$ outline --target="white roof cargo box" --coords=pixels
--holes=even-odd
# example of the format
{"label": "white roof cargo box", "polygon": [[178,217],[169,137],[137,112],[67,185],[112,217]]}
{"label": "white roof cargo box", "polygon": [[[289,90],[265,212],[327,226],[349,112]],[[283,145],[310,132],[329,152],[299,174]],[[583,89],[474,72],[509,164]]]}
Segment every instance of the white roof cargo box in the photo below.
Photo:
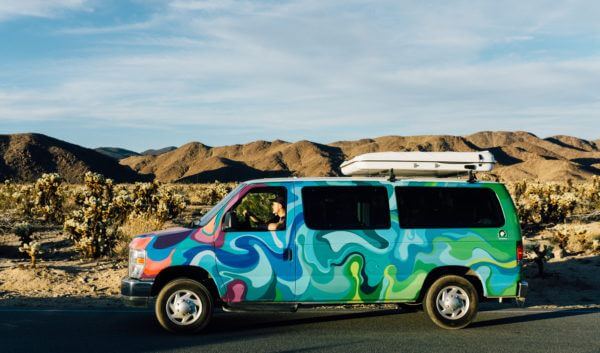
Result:
{"label": "white roof cargo box", "polygon": [[393,173],[398,176],[450,176],[465,173],[481,171],[491,171],[495,162],[494,156],[488,151],[483,151],[479,152],[385,152],[369,153],[357,156],[341,164],[341,170],[344,175],[352,176],[381,174],[387,172],[393,169]]}

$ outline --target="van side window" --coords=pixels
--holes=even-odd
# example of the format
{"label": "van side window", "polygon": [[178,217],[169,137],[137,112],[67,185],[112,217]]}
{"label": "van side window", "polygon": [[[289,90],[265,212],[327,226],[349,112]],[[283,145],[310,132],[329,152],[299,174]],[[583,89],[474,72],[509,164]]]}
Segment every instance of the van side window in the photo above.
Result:
{"label": "van side window", "polygon": [[486,188],[422,187],[395,187],[398,207],[400,226],[405,229],[410,228],[495,228],[503,226],[505,221],[498,198],[493,190]]}
{"label": "van side window", "polygon": [[308,227],[315,230],[335,230],[386,229],[390,228],[390,216],[388,196],[385,187],[358,186],[323,186],[319,187],[302,187],[303,209],[305,222]]}
{"label": "van side window", "polygon": [[259,187],[250,190],[247,194],[232,207],[229,212],[232,214],[232,227],[228,231],[257,231],[280,230],[285,230],[287,212],[286,189],[283,187]]}

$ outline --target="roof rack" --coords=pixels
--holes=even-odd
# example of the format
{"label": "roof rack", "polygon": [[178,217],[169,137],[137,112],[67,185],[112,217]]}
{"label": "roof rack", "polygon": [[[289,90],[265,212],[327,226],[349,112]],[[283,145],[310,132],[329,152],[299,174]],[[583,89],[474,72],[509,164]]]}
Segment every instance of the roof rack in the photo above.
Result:
{"label": "roof rack", "polygon": [[481,151],[479,152],[381,152],[362,154],[342,163],[341,170],[344,175],[353,176],[368,176],[389,173],[389,181],[395,181],[397,176],[403,176],[407,177],[418,176],[445,177],[465,174],[469,175],[469,182],[476,182],[475,172],[487,172],[492,170],[495,163],[494,157],[490,151]]}

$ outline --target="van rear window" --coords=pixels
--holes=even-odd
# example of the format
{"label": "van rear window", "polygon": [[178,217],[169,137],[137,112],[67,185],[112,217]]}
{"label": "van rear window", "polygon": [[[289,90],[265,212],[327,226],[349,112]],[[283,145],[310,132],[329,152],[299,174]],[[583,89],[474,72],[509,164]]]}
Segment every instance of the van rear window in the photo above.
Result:
{"label": "van rear window", "polygon": [[303,209],[305,222],[308,227],[315,230],[335,230],[386,229],[390,228],[390,216],[388,196],[385,187],[356,186],[323,186],[319,187],[302,187]]}
{"label": "van rear window", "polygon": [[405,228],[494,228],[503,226],[505,222],[501,207],[498,198],[493,190],[485,188],[416,187],[395,187],[398,207],[400,226]]}

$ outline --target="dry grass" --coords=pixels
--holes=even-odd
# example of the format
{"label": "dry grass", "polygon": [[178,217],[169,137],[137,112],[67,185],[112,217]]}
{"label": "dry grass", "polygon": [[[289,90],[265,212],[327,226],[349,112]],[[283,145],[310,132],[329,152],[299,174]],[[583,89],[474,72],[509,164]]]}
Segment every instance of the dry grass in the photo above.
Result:
{"label": "dry grass", "polygon": [[166,223],[155,217],[134,216],[127,219],[127,220],[123,225],[119,227],[118,234],[118,241],[113,250],[116,257],[124,259],[128,257],[128,246],[133,237],[138,235],[150,233],[164,228],[165,224]]}

